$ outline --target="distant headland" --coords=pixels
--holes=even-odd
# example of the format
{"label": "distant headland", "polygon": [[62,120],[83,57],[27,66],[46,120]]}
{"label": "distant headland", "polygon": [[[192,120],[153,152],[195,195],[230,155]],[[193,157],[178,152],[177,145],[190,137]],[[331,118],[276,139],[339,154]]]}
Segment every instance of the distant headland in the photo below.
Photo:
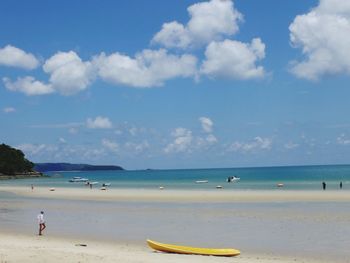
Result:
{"label": "distant headland", "polygon": [[27,159],[22,151],[5,144],[0,144],[0,179],[15,179],[35,177],[39,177],[44,176],[43,172],[58,171],[86,171],[109,170],[124,170],[121,166],[111,165],[98,165],[82,164],[60,163],[34,163]]}
{"label": "distant headland", "polygon": [[121,166],[111,165],[99,165],[81,164],[61,163],[35,163],[34,168],[36,171],[40,172],[61,171],[90,171],[109,170],[124,170]]}
{"label": "distant headland", "polygon": [[4,144],[0,144],[0,179],[13,179],[33,177],[40,177],[44,175],[40,172],[37,172],[34,168],[34,163],[26,159],[24,154],[21,150],[13,148],[11,146]]}

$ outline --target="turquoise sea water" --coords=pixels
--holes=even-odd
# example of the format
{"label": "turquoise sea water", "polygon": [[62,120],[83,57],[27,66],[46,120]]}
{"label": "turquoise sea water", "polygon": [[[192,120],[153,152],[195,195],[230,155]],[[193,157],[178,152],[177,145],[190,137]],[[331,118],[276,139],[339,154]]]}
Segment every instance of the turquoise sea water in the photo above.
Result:
{"label": "turquoise sea water", "polygon": [[[127,171],[100,171],[78,172],[52,172],[48,173],[51,177],[47,178],[0,181],[2,185],[29,185],[53,187],[85,187],[83,183],[69,183],[68,180],[75,176],[87,178],[91,181],[97,181],[99,186],[103,183],[111,183],[111,188],[143,188],[150,189],[162,186],[168,189],[214,189],[218,185],[223,186],[224,190],[232,190],[236,189],[247,190],[262,190],[277,189],[276,183],[284,183],[283,189],[296,190],[319,190],[323,181],[327,182],[327,189],[339,189],[339,183],[343,181],[343,190],[350,189],[350,165],[332,165],[330,166],[305,166],[283,167],[245,168],[209,169],[168,170],[149,170]],[[241,178],[239,182],[233,183],[227,183],[226,180],[230,176],[235,176]],[[208,183],[196,183],[197,180],[208,180]]]}

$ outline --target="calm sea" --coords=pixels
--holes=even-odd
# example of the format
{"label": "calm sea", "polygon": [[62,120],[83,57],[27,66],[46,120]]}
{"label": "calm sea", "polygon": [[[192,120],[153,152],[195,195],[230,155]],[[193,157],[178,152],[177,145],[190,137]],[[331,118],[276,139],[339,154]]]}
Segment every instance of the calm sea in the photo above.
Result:
{"label": "calm sea", "polygon": [[[32,179],[12,180],[0,181],[0,185],[28,185],[33,184],[37,186],[58,187],[87,187],[82,183],[71,183],[67,181],[74,176],[87,178],[91,181],[99,182],[99,186],[103,183],[111,183],[111,188],[143,188],[154,189],[162,186],[167,189],[214,189],[218,185],[223,186],[224,190],[236,189],[249,190],[261,189],[259,190],[277,189],[277,183],[283,183],[283,189],[298,190],[319,190],[323,181],[327,183],[327,189],[338,189],[341,181],[343,184],[343,190],[350,189],[350,165],[333,165],[329,166],[304,166],[282,167],[246,168],[206,169],[170,170],[149,170],[127,171],[100,171],[78,172],[51,172],[47,174],[52,176],[48,178]],[[226,181],[229,176],[233,176],[240,177],[240,181],[235,183],[227,183]],[[207,180],[209,183],[195,183],[199,180]]]}

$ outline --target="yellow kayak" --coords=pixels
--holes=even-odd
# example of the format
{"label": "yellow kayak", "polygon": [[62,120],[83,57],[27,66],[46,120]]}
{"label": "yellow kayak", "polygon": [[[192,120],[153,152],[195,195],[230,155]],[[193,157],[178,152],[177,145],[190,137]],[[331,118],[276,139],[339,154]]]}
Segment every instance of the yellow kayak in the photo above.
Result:
{"label": "yellow kayak", "polygon": [[240,250],[225,248],[226,249],[205,248],[201,248],[182,246],[167,244],[165,244],[153,241],[148,239],[147,242],[149,246],[155,250],[171,253],[188,254],[204,255],[221,256],[235,256],[240,254]]}

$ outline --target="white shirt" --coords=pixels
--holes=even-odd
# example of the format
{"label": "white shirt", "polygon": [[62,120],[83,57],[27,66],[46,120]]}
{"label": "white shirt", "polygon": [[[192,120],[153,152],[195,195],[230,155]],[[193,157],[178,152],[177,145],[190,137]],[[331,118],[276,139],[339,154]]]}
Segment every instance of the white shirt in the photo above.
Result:
{"label": "white shirt", "polygon": [[44,216],[43,214],[39,214],[37,217],[39,225],[40,224],[44,224],[45,223]]}

